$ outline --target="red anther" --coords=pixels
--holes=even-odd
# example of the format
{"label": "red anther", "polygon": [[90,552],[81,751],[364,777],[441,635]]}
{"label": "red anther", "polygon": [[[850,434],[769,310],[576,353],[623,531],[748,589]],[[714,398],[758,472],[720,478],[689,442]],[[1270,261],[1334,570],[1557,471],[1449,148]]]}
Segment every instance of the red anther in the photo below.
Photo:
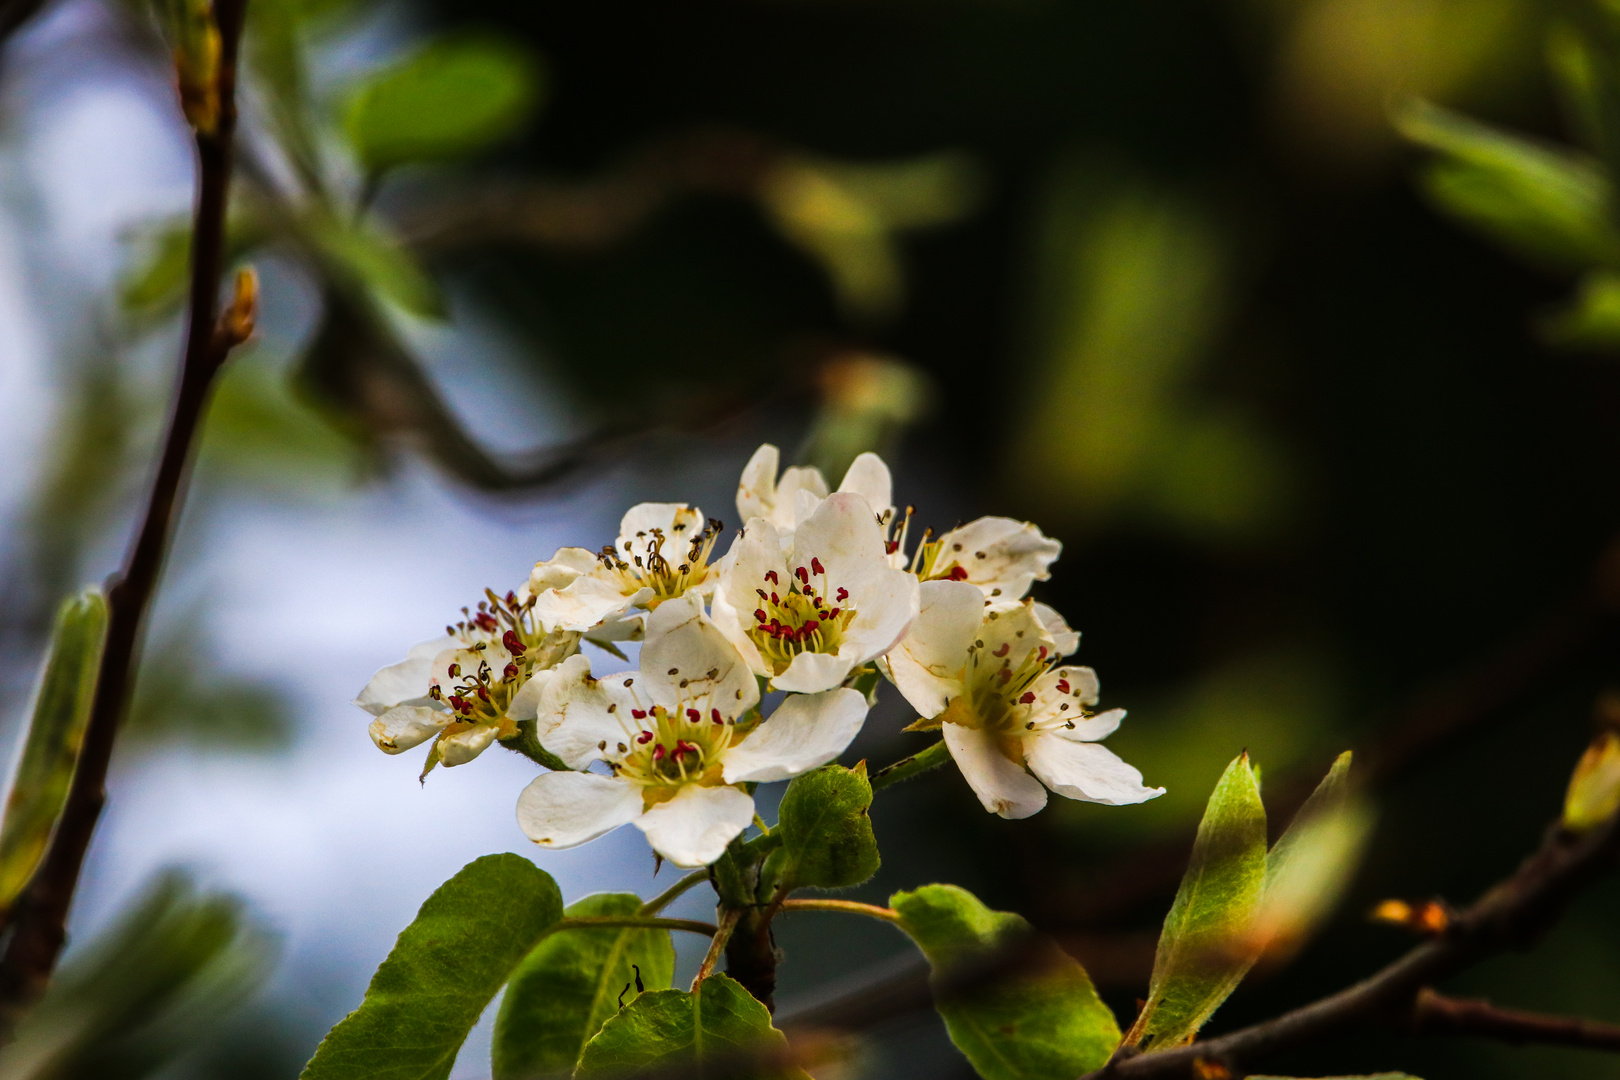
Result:
{"label": "red anther", "polygon": [[1010,642],[1004,642],[1000,648],[994,651],[993,655],[999,658],[1003,658],[1007,656],[1010,650]]}
{"label": "red anther", "polygon": [[763,609],[756,609],[754,614],[757,621],[764,624],[767,620],[767,615]]}
{"label": "red anther", "polygon": [[805,567],[801,566],[795,569],[795,576],[799,579],[801,583],[808,584],[809,575]]}
{"label": "red anther", "polygon": [[777,573],[773,570],[767,572],[764,576],[765,580],[769,581],[773,584],[779,584],[779,579]]}
{"label": "red anther", "polygon": [[480,684],[476,689],[477,696],[482,700],[487,702],[491,699],[488,691],[484,685]]}
{"label": "red anther", "polygon": [[675,748],[675,753],[677,756],[689,753],[697,754],[700,753],[699,749],[695,744],[683,741],[678,741]]}
{"label": "red anther", "polygon": [[814,574],[821,575],[825,575],[825,570],[818,558],[813,557],[811,563],[811,569]]}
{"label": "red anther", "polygon": [[514,655],[521,655],[526,651],[526,647],[513,630],[507,630],[503,636],[502,643],[509,652]]}
{"label": "red anther", "polygon": [[806,583],[802,591],[806,595],[815,598],[816,594],[814,588]]}
{"label": "red anther", "polygon": [[435,679],[430,685],[428,693],[431,699],[436,700],[443,700],[442,690]]}
{"label": "red anther", "polygon": [[695,708],[690,708],[686,710],[686,716],[689,721],[693,723],[698,723],[701,719],[701,714],[699,710]]}
{"label": "red anther", "polygon": [[459,677],[461,674],[461,669],[459,663],[451,663],[446,671],[450,677]]}
{"label": "red anther", "polygon": [[666,755],[666,747],[661,743],[655,746],[651,756],[654,761],[661,761]]}
{"label": "red anther", "polygon": [[636,738],[637,743],[644,745],[652,740],[654,734],[650,731],[642,730]]}
{"label": "red anther", "polygon": [[517,597],[514,591],[509,590],[505,598],[507,605],[515,607],[517,604]]}
{"label": "red anther", "polygon": [[839,615],[842,609],[835,607],[826,612],[826,619],[831,620],[836,619]]}
{"label": "red anther", "polygon": [[801,633],[806,636],[816,631],[819,627],[819,621],[815,619],[810,619],[804,623],[801,629]]}
{"label": "red anther", "polygon": [[999,672],[999,680],[1003,685],[1009,681],[1011,677],[1011,670],[1004,666]]}
{"label": "red anther", "polygon": [[885,543],[885,548],[886,554],[893,554],[899,549],[899,540],[892,540]]}
{"label": "red anther", "polygon": [[962,581],[967,579],[968,573],[965,568],[959,565],[954,565],[948,574],[947,579],[953,581]]}
{"label": "red anther", "polygon": [[481,611],[475,616],[473,620],[478,627],[486,631],[494,631],[498,626],[497,621],[490,615],[486,612]]}
{"label": "red anther", "polygon": [[768,595],[766,591],[762,589],[756,589],[757,595],[763,600],[768,599]]}
{"label": "red anther", "polygon": [[1039,661],[1044,661],[1048,653],[1048,648],[1045,646],[1040,646],[1038,650],[1038,657]]}
{"label": "red anther", "polygon": [[717,708],[711,708],[711,719],[714,724],[723,724],[724,722],[722,716]]}
{"label": "red anther", "polygon": [[449,699],[452,708],[459,712],[463,709],[466,704],[465,700],[458,694],[452,694]]}
{"label": "red anther", "polygon": [[1025,692],[1019,699],[1019,703],[1027,705],[1033,703],[1036,699],[1036,695],[1032,692]]}
{"label": "red anther", "polygon": [[1057,689],[1062,693],[1069,693],[1071,688],[1067,679],[1060,679],[1056,685]]}
{"label": "red anther", "polygon": [[773,591],[770,595],[770,599],[773,604],[779,605],[781,602],[777,593]]}
{"label": "red anther", "polygon": [[639,720],[646,718],[647,714],[645,710],[632,709],[631,712],[632,717]]}
{"label": "red anther", "polygon": [[835,599],[841,602],[847,600],[849,594],[846,588],[840,587],[835,594]]}
{"label": "red anther", "polygon": [[509,681],[516,678],[520,672],[516,664],[508,663],[503,670],[503,675],[504,679]]}

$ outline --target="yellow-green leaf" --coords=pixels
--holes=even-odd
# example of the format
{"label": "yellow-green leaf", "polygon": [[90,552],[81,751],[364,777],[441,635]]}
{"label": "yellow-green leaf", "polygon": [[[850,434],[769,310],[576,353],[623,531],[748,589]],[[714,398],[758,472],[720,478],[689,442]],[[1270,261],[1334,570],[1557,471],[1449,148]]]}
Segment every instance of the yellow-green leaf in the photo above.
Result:
{"label": "yellow-green leaf", "polygon": [[98,588],[90,588],[59,607],[49,654],[41,678],[21,759],[7,800],[4,819],[0,827],[0,911],[10,907],[28,883],[44,853],[66,799],[83,742],[105,640],[108,612],[105,598]]}
{"label": "yellow-green leaf", "polygon": [[1190,862],[1161,934],[1146,1003],[1127,1037],[1126,1044],[1160,1048],[1188,1043],[1252,967],[1251,939],[1267,873],[1266,818],[1255,773],[1245,752],[1227,767],[1210,798],[1197,834]]}
{"label": "yellow-green leaf", "polygon": [[[582,1078],[625,1076],[668,1070],[692,1069],[690,1075],[702,1077],[704,1062],[716,1062],[727,1075],[745,1075],[733,1070],[750,1055],[770,1056],[786,1048],[785,1036],[772,1027],[769,1010],[734,980],[723,974],[706,978],[694,994],[672,989],[649,992],[626,1004],[586,1046],[575,1075]],[[764,1075],[806,1079],[800,1070],[778,1069]]]}

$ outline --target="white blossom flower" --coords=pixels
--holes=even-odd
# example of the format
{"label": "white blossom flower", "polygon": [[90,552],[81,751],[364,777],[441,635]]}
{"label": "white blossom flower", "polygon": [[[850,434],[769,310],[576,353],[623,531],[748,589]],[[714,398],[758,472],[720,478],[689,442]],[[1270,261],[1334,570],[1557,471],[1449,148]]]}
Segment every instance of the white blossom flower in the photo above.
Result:
{"label": "white blossom flower", "polygon": [[639,671],[594,678],[587,658],[578,654],[564,663],[538,694],[536,718],[541,743],[576,771],[604,761],[611,772],[561,771],[540,775],[521,793],[517,810],[519,825],[536,844],[554,849],[576,846],[624,824],[634,823],[661,856],[685,868],[709,864],[754,820],[754,800],[739,784],[787,779],[832,760],[849,745],[868,710],[863,694],[847,689],[788,697],[767,720],[755,726],[751,712],[759,702],[758,684],[745,661],[705,615],[698,597],[687,596],[661,604],[649,617]]}
{"label": "white blossom flower", "polygon": [[503,599],[490,592],[474,613],[464,608],[465,620],[446,629],[446,636],[413,646],[405,660],[378,671],[354,702],[375,717],[368,731],[378,748],[395,755],[434,738],[423,776],[437,764],[454,766],[474,759],[495,740],[519,734],[511,710],[526,687],[532,697],[553,667],[578,649],[579,633],[546,633],[533,618],[534,598],[509,592]]}
{"label": "white blossom flower", "polygon": [[693,591],[707,592],[714,572],[708,561],[722,524],[718,521],[705,522],[700,509],[677,503],[643,503],[631,508],[623,517],[617,542],[594,553],[582,548],[562,548],[550,559],[535,565],[528,588],[537,598],[536,615],[549,630],[580,632],[599,642],[640,638],[645,614],[665,601]]}
{"label": "white blossom flower", "polygon": [[986,602],[976,585],[958,581],[932,581],[921,585],[921,612],[909,635],[887,658],[886,670],[905,698],[925,718],[913,728],[938,727],[954,760],[986,809],[1005,818],[1023,818],[1038,812],[1047,802],[1047,789],[1069,798],[1111,805],[1139,803],[1163,793],[1164,789],[1143,787],[1141,773],[1097,743],[1118,728],[1125,710],[1091,711],[1100,698],[1097,676],[1089,667],[1056,665],[1062,653],[1034,603]]}
{"label": "white blossom flower", "polygon": [[[1044,535],[1036,525],[1009,518],[986,516],[947,532],[934,540],[925,534],[910,562],[910,568],[922,581],[935,580],[967,581],[978,586],[986,598],[1010,601],[1022,599],[1034,581],[1050,578],[1049,567],[1060,555],[1063,544]],[[903,561],[904,536],[902,532],[900,557]]]}
{"label": "white blossom flower", "polygon": [[[745,467],[738,486],[737,507],[742,520],[746,523],[757,517],[770,521],[785,546],[799,525],[807,520],[829,493],[827,481],[816,467],[794,466],[783,471],[778,479],[779,449],[771,444],[762,444]],[[849,467],[837,491],[861,495],[879,518],[885,540],[896,515],[892,500],[892,480],[889,469],[878,455],[867,452],[858,455]]]}
{"label": "white blossom flower", "polygon": [[888,564],[882,530],[866,499],[855,493],[836,493],[824,499],[800,525],[785,545],[771,521],[756,516],[722,561],[712,605],[714,621],[755,673],[770,680],[775,689],[812,694],[840,685],[852,671],[886,653],[905,633],[918,611],[918,584],[913,576]]}

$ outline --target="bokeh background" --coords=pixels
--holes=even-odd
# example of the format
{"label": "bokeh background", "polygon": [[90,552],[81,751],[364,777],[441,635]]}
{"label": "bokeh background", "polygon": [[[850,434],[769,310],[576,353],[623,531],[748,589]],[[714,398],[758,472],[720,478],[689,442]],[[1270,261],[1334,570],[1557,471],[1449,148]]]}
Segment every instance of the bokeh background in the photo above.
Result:
{"label": "bokeh background", "polygon": [[[500,750],[417,784],[418,755],[379,755],[349,699],[375,670],[561,545],[600,546],[635,500],[687,500],[735,525],[735,477],[761,440],[836,474],[862,448],[884,451],[919,522],[940,528],[988,512],[1030,517],[1066,546],[1040,597],[1065,611],[1127,724],[1109,743],[1170,794],[1133,809],[1062,802],[1024,823],[989,818],[949,770],[890,791],[873,811],[886,864],[857,897],[950,879],[1064,937],[1128,1023],[1194,822],[1221,767],[1245,747],[1263,767],[1275,826],[1341,748],[1358,747],[1381,817],[1337,916],[1301,954],[1240,988],[1209,1031],[1257,1019],[1353,980],[1409,945],[1362,916],[1382,896],[1470,898],[1534,847],[1617,676],[1619,594],[1608,554],[1620,527],[1620,356],[1610,339],[1553,332],[1578,268],[1502,249],[1436,210],[1389,116],[1415,94],[1551,141],[1576,138],[1583,118],[1568,103],[1570,37],[1613,15],[1602,2],[1517,0],[761,0],[518,4],[493,0],[251,0],[243,147],[231,246],[263,275],[260,335],[231,365],[213,409],[74,920],[67,975],[11,1066],[20,1077],[293,1077],[433,887],[477,854],[523,851],[558,878],[566,896],[667,883],[631,829],[575,852],[537,852],[516,828],[512,804],[534,766]],[[118,565],[173,376],[192,164],[155,15],[131,1],[53,0],[4,8],[0,77],[1,732],[16,743],[55,604]],[[1451,988],[1508,1004],[1620,1020],[1620,888],[1593,889],[1535,953],[1490,961]],[[1401,1068],[1429,1079],[1614,1075],[1600,1055],[1387,1036],[1323,1044],[1276,1065],[1305,1075]],[[916,963],[889,927],[808,914],[780,920],[782,1017]],[[871,1076],[970,1077],[930,1013],[876,1031]],[[919,746],[892,690],[848,759],[887,762]],[[454,1070],[458,1080],[487,1076],[488,1016]]]}

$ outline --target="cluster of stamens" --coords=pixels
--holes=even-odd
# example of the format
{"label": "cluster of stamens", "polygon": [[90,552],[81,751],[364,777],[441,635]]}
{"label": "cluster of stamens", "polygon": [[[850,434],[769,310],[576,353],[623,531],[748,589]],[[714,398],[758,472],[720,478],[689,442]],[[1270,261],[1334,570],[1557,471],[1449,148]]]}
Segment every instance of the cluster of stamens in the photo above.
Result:
{"label": "cluster of stamens", "polygon": [[761,587],[755,589],[761,605],[752,613],[756,624],[748,629],[763,656],[772,662],[778,674],[801,652],[836,652],[845,630],[854,616],[847,589],[828,584],[825,570],[818,558],[812,558],[808,567],[798,566],[785,586],[775,570],[766,573]]}
{"label": "cluster of stamens", "polygon": [[981,638],[969,648],[969,672],[967,681],[973,712],[989,727],[1011,731],[1018,728],[1028,732],[1040,732],[1075,727],[1076,718],[1083,719],[1091,715],[1080,701],[1081,691],[1073,688],[1066,677],[1055,683],[1058,691],[1075,699],[1060,703],[1056,712],[1040,719],[1027,718],[1037,698],[1032,685],[1057,666],[1059,659],[1046,644],[1027,651],[1015,667],[1011,657],[1012,642],[1006,641],[992,651]]}
{"label": "cluster of stamens", "polygon": [[710,708],[707,714],[695,707],[669,709],[655,705],[647,709],[632,708],[628,725],[620,718],[628,739],[615,747],[621,756],[608,762],[616,775],[644,787],[673,787],[702,778],[714,779],[709,773],[718,766],[725,750],[732,745],[736,731],[735,718],[725,718],[717,708]]}
{"label": "cluster of stamens", "polygon": [[[478,656],[477,664],[470,669],[459,663],[450,664],[446,674],[455,681],[447,692],[435,678],[428,689],[429,696],[448,705],[460,720],[469,723],[502,723],[513,696],[535,669],[553,666],[577,642],[578,634],[546,634],[534,617],[535,597],[522,597],[510,591],[503,597],[486,588],[486,599],[478,603],[476,611],[462,608],[463,620],[446,628],[447,634],[463,642],[466,649]],[[497,672],[483,655],[497,641],[511,658]]]}
{"label": "cluster of stamens", "polygon": [[[688,589],[703,582],[709,572],[709,557],[724,525],[719,519],[708,519],[702,530],[685,541],[687,546],[681,561],[673,562],[664,553],[664,546],[679,547],[681,536],[667,536],[661,527],[639,532],[634,538],[622,541],[623,553],[613,545],[604,545],[597,557],[603,567],[619,578],[621,588],[627,595],[645,587],[653,589],[655,595],[647,606],[653,608],[663,601],[683,595]],[[678,535],[687,529],[686,523],[676,520],[671,530]]]}

